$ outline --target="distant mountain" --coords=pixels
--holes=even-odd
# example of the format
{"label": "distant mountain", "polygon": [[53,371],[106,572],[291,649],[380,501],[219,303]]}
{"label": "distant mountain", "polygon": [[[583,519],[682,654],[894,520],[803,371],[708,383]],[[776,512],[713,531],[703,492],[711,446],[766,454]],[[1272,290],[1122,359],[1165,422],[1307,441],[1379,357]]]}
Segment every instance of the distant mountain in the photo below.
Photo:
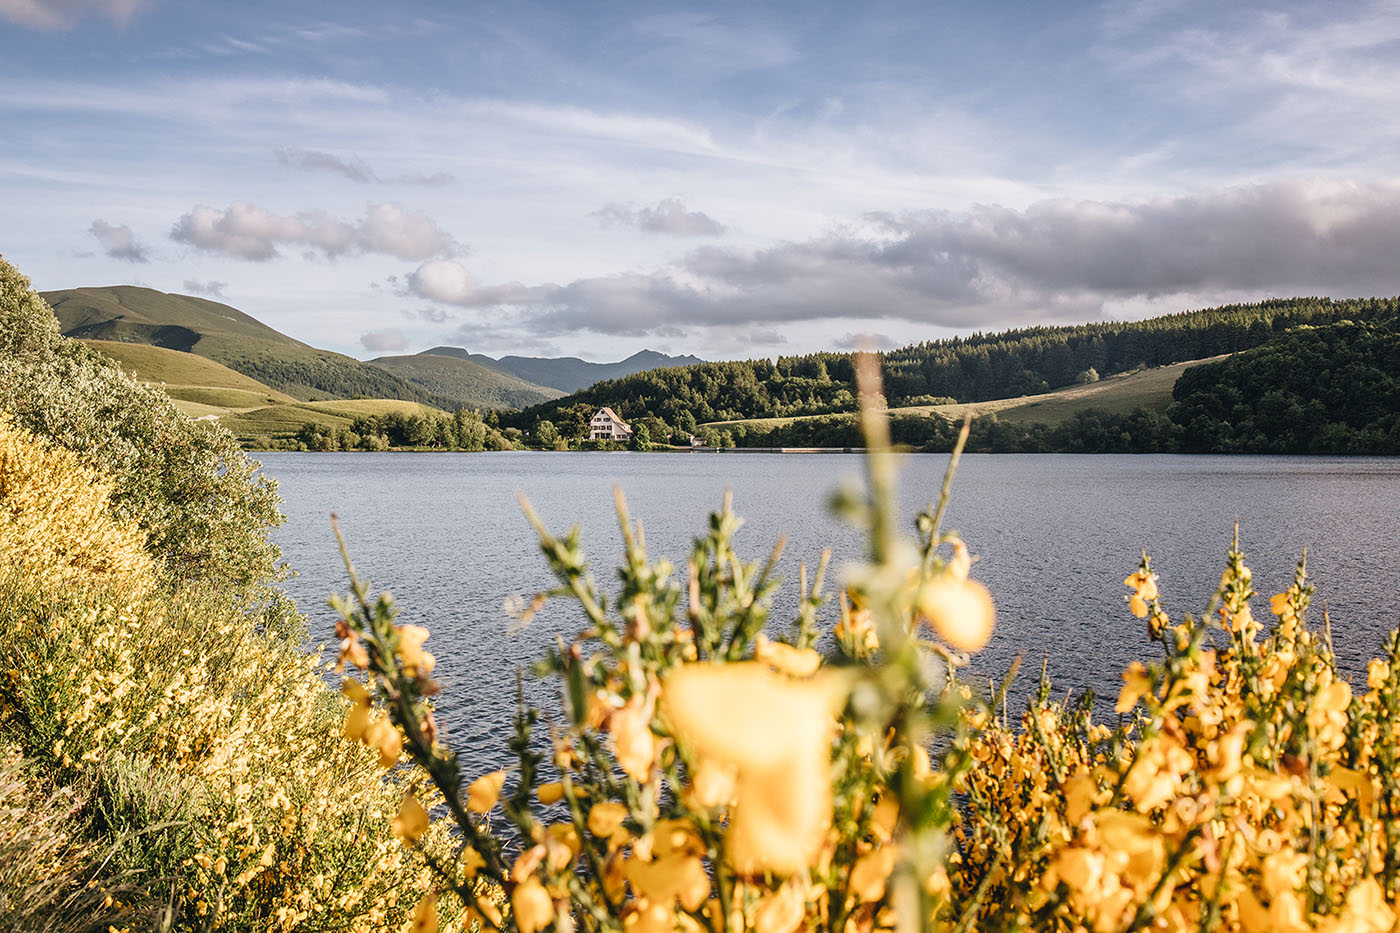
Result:
{"label": "distant mountain", "polygon": [[334,352],[317,349],[281,333],[233,307],[202,298],[166,293],[134,286],[78,288],[40,293],[53,309],[64,334],[73,338],[143,344],[191,353],[210,359],[275,389],[302,400],[332,397],[400,399],[444,407],[445,401],[385,370]]}
{"label": "distant mountain", "polygon": [[369,362],[419,387],[438,398],[452,401],[456,407],[487,408],[522,408],[560,397],[565,393],[559,389],[533,384],[506,372],[482,364],[468,357],[463,350],[461,357],[455,354],[422,354],[382,357]]}
{"label": "distant mountain", "polygon": [[571,357],[547,358],[508,356],[497,359],[455,347],[435,347],[422,352],[419,356],[445,356],[468,360],[537,385],[551,387],[565,393],[574,392],[602,381],[620,378],[653,369],[693,365],[705,361],[690,355],[672,356],[649,350],[642,350],[621,361],[612,363],[594,363]]}

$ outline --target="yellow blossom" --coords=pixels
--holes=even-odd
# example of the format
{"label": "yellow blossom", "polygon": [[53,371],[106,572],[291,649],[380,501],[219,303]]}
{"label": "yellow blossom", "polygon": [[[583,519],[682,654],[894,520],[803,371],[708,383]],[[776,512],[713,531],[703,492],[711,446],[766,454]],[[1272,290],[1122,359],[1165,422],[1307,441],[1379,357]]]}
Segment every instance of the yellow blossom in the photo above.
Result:
{"label": "yellow blossom", "polygon": [[753,928],[756,933],[794,933],[801,925],[805,912],[805,899],[803,889],[793,880],[778,888],[763,900],[755,912]]}
{"label": "yellow blossom", "polygon": [[437,933],[439,927],[436,909],[436,893],[432,892],[425,896],[414,909],[408,929],[408,933]]}
{"label": "yellow blossom", "polygon": [[483,814],[488,812],[495,807],[501,790],[505,782],[506,774],[505,770],[497,770],[478,778],[468,786],[468,809],[476,813]]}
{"label": "yellow blossom", "polygon": [[1151,694],[1151,683],[1147,670],[1141,662],[1133,661],[1122,675],[1124,686],[1120,692],[1119,698],[1114,711],[1120,714],[1130,712],[1140,699]]}
{"label": "yellow blossom", "polygon": [[850,893],[860,902],[878,902],[884,895],[886,882],[893,869],[895,858],[895,849],[888,844],[860,857],[851,869],[849,884]]}
{"label": "yellow blossom", "polygon": [[779,642],[771,642],[760,632],[756,645],[755,658],[780,672],[793,677],[802,678],[811,677],[821,666],[821,657],[814,649],[801,649]]}
{"label": "yellow blossom", "polygon": [[563,797],[563,786],[562,782],[548,782],[538,786],[536,790],[536,794],[541,803],[546,806],[549,806],[559,802]]}
{"label": "yellow blossom", "polygon": [[534,933],[549,926],[555,918],[554,903],[536,876],[531,876],[517,885],[510,898],[515,921],[521,933]]}
{"label": "yellow blossom", "polygon": [[638,695],[633,697],[620,709],[613,711],[608,720],[614,750],[618,763],[626,773],[636,781],[644,782],[649,779],[657,751],[657,742],[650,725],[655,705],[655,694],[649,692],[646,696]]}
{"label": "yellow blossom", "polygon": [[672,671],[663,685],[662,708],[673,732],[695,761],[713,760],[736,769],[735,802],[726,839],[727,854],[732,866],[741,874],[797,872],[810,864],[820,849],[831,815],[831,787],[827,772],[833,712],[844,699],[844,682],[829,676],[798,682],[774,674],[753,661],[726,665],[691,664]]}
{"label": "yellow blossom", "polygon": [[611,838],[620,833],[626,834],[622,824],[628,814],[627,808],[622,804],[610,800],[593,804],[588,811],[587,824],[590,833],[599,838]]}
{"label": "yellow blossom", "polygon": [[402,663],[404,675],[412,677],[430,674],[435,665],[434,655],[422,650],[422,646],[431,633],[424,627],[413,625],[400,625],[394,627],[398,637],[396,652]]}
{"label": "yellow blossom", "polygon": [[976,652],[985,647],[990,638],[994,626],[995,610],[993,601],[985,586],[974,580],[958,580],[948,576],[940,576],[921,584],[917,596],[918,613],[943,641],[961,651]]}
{"label": "yellow blossom", "polygon": [[411,791],[404,795],[400,810],[392,822],[391,830],[407,845],[413,845],[428,829],[430,825],[429,815]]}

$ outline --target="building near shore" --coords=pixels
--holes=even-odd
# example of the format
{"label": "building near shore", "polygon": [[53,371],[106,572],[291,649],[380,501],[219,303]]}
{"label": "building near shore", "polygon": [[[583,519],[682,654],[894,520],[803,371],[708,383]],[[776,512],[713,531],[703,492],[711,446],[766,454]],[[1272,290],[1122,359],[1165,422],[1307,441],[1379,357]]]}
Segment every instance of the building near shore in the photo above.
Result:
{"label": "building near shore", "polygon": [[590,429],[589,440],[603,440],[626,441],[631,439],[633,432],[631,426],[621,420],[611,408],[605,406],[595,413],[590,422]]}

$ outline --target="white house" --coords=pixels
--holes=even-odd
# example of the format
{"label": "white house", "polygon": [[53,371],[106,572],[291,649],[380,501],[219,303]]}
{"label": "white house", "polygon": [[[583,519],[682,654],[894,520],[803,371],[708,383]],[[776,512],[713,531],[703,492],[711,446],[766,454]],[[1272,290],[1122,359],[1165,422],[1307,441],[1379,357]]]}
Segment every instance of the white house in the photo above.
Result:
{"label": "white house", "polygon": [[590,423],[590,429],[589,440],[596,440],[604,439],[625,441],[630,439],[633,432],[631,427],[620,419],[610,407],[602,407],[593,417]]}

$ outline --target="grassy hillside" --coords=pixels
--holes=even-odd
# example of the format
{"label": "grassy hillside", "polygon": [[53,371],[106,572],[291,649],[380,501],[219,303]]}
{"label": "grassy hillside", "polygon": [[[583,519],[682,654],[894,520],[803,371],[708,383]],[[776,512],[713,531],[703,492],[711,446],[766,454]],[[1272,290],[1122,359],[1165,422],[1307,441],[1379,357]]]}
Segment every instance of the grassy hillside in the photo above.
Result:
{"label": "grassy hillside", "polygon": [[[1074,386],[1036,395],[972,403],[897,407],[889,410],[892,415],[937,414],[951,420],[960,420],[970,409],[975,416],[995,414],[1001,422],[1058,425],[1088,410],[1097,410],[1126,415],[1139,408],[1162,412],[1173,400],[1172,390],[1177,380],[1188,367],[1219,360],[1224,356],[1205,360],[1189,361],[1106,378],[1094,383]],[[790,424],[829,416],[813,415],[784,418],[743,419],[707,423],[707,427],[728,427],[744,425],[765,430]]]}
{"label": "grassy hillside", "polygon": [[394,398],[429,403],[436,401],[428,393],[382,369],[343,355],[311,347],[271,328],[239,310],[217,302],[190,296],[174,295],[132,285],[61,290],[41,293],[57,315],[64,336],[154,346],[196,354],[220,363],[274,389],[303,400],[340,397]]}
{"label": "grassy hillside", "polygon": [[276,403],[288,403],[296,400],[245,375],[207,358],[190,353],[156,346],[103,340],[84,340],[86,345],[117,362],[122,369],[145,382],[161,385],[172,399],[222,408],[254,408]]}
{"label": "grassy hillside", "polygon": [[396,399],[350,399],[307,402],[278,391],[218,363],[195,354],[160,347],[111,341],[88,340],[83,343],[116,361],[123,369],[145,382],[162,387],[178,409],[195,418],[212,417],[237,436],[244,445],[288,440],[308,424],[316,427],[348,429],[356,417],[366,416],[442,414],[439,410],[418,402]]}
{"label": "grassy hillside", "polygon": [[452,401],[461,407],[478,408],[522,408],[562,396],[564,392],[558,389],[534,384],[467,358],[453,355],[417,354],[383,357],[369,361],[440,399]]}

